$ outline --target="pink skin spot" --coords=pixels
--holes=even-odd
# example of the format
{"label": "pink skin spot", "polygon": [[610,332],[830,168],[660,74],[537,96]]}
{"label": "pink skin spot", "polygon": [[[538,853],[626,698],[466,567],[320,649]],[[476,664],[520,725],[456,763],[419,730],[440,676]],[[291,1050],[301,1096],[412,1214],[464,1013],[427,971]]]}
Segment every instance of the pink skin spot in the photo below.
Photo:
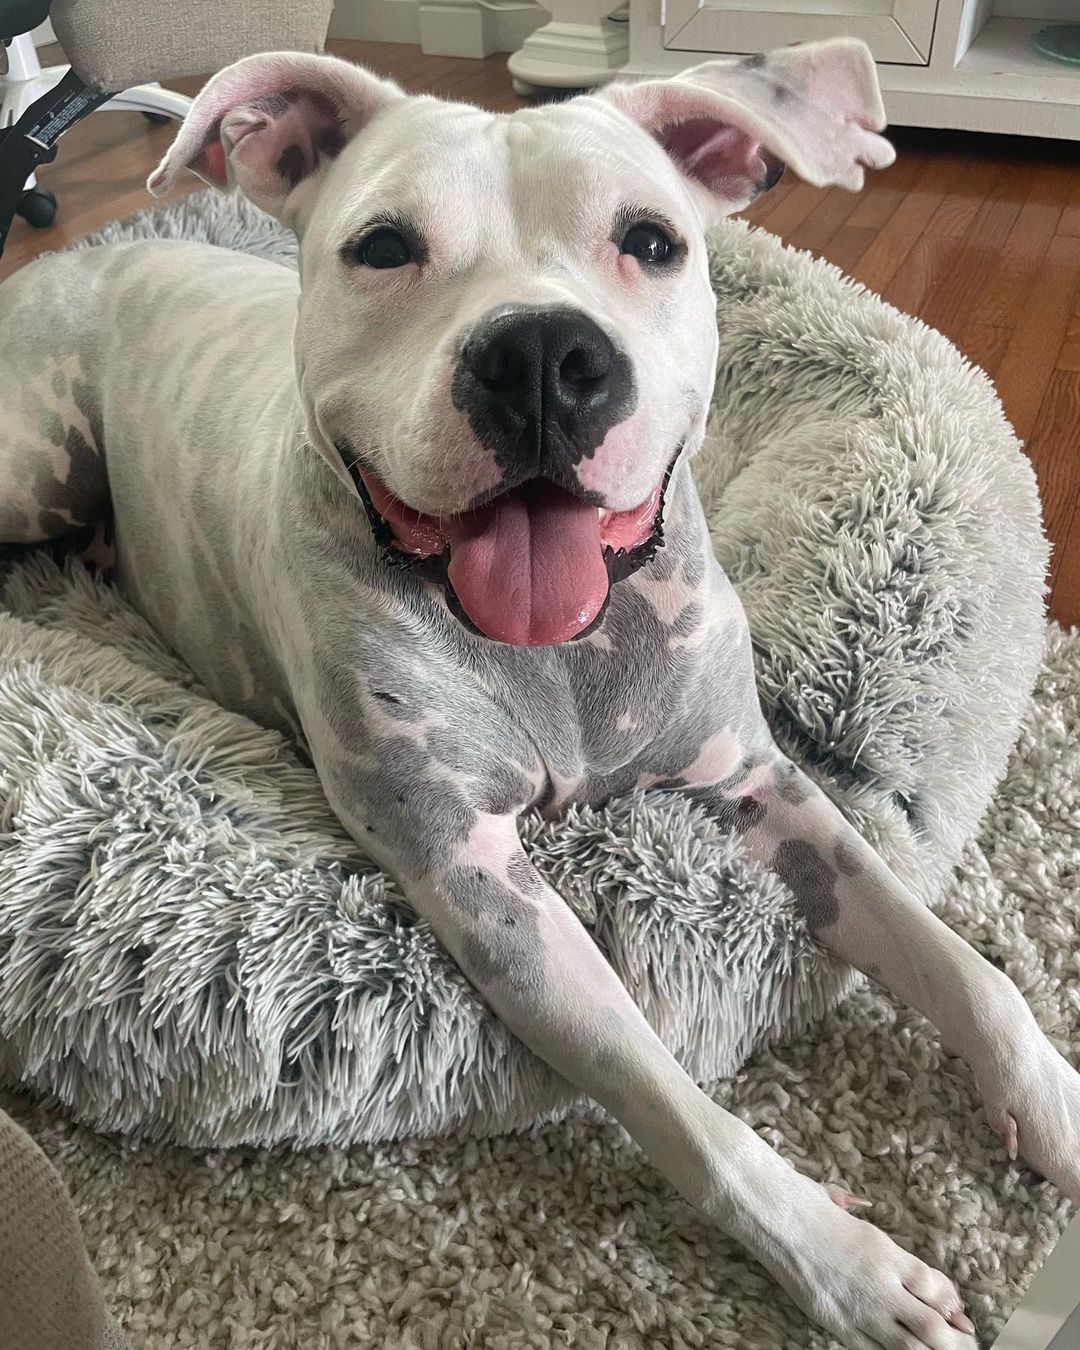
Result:
{"label": "pink skin spot", "polygon": [[581,780],[580,776],[566,779],[553,770],[549,770],[552,786],[554,790],[552,800],[544,809],[542,813],[546,818],[553,818],[559,815],[566,804],[580,785]]}
{"label": "pink skin spot", "polygon": [[[705,742],[696,760],[677,775],[690,785],[715,783],[731,774],[741,761],[741,748],[737,738],[730,731],[724,730],[712,736]],[[668,781],[671,775],[651,773],[641,774],[637,782],[637,789],[643,790],[662,782]],[[748,795],[749,788],[744,784],[740,786],[738,796]]]}
{"label": "pink skin spot", "polygon": [[872,1202],[832,1183],[826,1183],[825,1189],[833,1203],[842,1209],[847,1210],[871,1206]]}
{"label": "pink skin spot", "polygon": [[[628,510],[640,504],[659,483],[667,467],[667,458],[653,459],[652,430],[645,414],[638,411],[609,430],[600,445],[591,457],[583,458],[577,467],[577,479],[584,490],[598,493],[612,509]],[[674,451],[674,444],[664,446],[663,453],[669,457]]]}
{"label": "pink skin spot", "polygon": [[696,599],[696,591],[679,579],[659,580],[639,573],[631,579],[631,585],[648,601],[662,624],[666,627],[670,627],[678,617]]}
{"label": "pink skin spot", "polygon": [[[226,154],[224,147],[216,140],[209,143],[203,152],[205,162],[206,174],[213,182],[223,184],[227,181]],[[159,172],[155,175],[154,186],[159,186],[164,175]]]}
{"label": "pink skin spot", "polygon": [[483,813],[470,831],[460,851],[461,860],[471,865],[479,865],[499,877],[507,877],[510,862],[521,850],[516,830],[508,827],[507,817]]}
{"label": "pink skin spot", "polygon": [[[695,761],[684,770],[682,776],[690,783],[715,783],[729,776],[740,764],[743,752],[739,739],[727,728],[710,737],[703,745]],[[749,784],[740,786],[740,794],[746,796]]]}
{"label": "pink skin spot", "polygon": [[637,283],[641,278],[641,266],[637,259],[629,254],[623,253],[613,244],[612,249],[616,257],[616,263],[619,279],[630,285]]}

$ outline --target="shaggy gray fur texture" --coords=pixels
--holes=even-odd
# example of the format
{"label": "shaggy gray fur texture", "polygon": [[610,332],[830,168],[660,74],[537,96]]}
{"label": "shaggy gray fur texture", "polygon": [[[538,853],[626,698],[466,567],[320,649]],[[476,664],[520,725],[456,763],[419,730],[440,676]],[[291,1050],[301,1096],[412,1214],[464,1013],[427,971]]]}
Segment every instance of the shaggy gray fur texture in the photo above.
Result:
{"label": "shaggy gray fur texture", "polygon": [[[80,569],[36,558],[12,567],[0,598],[0,1066],[94,1127],[191,1144],[343,1143],[465,1130],[483,1134],[566,1108],[561,1085],[495,1021],[385,877],[364,861],[331,816],[315,779],[281,738],[215,706],[118,595]],[[1044,550],[1033,478],[987,382],[940,337],[843,280],[835,270],[732,222],[712,243],[722,352],[711,439],[698,471],[720,558],[743,595],[758,655],[761,691],[779,737],[837,794],[859,826],[924,897],[935,903],[1004,770],[1039,663]],[[796,1036],[855,986],[854,976],[810,942],[782,886],[679,798],[655,794],[524,828],[533,857],[583,919],[673,1051],[701,1081],[729,1076],[765,1041]],[[201,238],[289,260],[292,251],[278,228],[240,200],[203,195],[112,227],[97,239],[166,234]]]}

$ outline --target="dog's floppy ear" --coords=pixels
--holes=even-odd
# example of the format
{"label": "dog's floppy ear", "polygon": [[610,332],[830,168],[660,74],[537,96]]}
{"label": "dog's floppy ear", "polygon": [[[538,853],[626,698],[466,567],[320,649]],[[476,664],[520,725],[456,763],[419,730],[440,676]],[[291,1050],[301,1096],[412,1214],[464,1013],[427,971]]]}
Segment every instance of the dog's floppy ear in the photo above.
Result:
{"label": "dog's floppy ear", "polygon": [[251,201],[280,218],[296,214],[289,199],[296,190],[310,184],[342,150],[347,142],[380,110],[406,97],[394,83],[380,79],[362,68],[332,57],[286,52],[247,57],[215,75],[199,93],[174,142],[147,184],[155,195],[171,187],[186,167],[212,185],[222,189],[236,184]]}
{"label": "dog's floppy ear", "polygon": [[653,135],[688,180],[706,218],[740,209],[778,180],[786,163],[815,186],[837,185],[856,191],[863,186],[863,167],[884,168],[893,162],[896,152],[879,134],[886,122],[873,60],[865,44],[855,39],[837,39],[748,57],[710,61],[670,79],[610,85],[599,94]]}

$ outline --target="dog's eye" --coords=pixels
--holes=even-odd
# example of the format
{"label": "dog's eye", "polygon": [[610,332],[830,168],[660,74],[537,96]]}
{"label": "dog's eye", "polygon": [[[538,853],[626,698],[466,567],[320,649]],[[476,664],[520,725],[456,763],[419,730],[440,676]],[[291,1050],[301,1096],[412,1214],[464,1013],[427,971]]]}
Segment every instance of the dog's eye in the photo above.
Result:
{"label": "dog's eye", "polygon": [[354,256],[359,263],[375,269],[387,269],[403,267],[413,260],[413,253],[407,240],[397,231],[388,227],[381,227],[372,232],[357,245]]}
{"label": "dog's eye", "polygon": [[674,246],[670,237],[662,228],[654,224],[642,223],[631,227],[624,236],[620,248],[621,252],[634,257],[644,264],[659,264],[664,262],[671,256]]}

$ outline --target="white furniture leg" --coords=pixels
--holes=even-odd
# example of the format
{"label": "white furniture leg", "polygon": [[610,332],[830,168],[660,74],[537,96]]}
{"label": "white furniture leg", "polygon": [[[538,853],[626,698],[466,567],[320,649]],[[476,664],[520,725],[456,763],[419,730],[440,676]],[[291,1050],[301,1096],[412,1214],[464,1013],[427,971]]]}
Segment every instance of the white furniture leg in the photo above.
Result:
{"label": "white furniture leg", "polygon": [[628,60],[628,23],[611,21],[607,16],[620,6],[617,0],[543,0],[543,6],[552,16],[551,21],[534,31],[507,61],[516,93],[527,95],[546,87],[586,88],[609,80]]}

